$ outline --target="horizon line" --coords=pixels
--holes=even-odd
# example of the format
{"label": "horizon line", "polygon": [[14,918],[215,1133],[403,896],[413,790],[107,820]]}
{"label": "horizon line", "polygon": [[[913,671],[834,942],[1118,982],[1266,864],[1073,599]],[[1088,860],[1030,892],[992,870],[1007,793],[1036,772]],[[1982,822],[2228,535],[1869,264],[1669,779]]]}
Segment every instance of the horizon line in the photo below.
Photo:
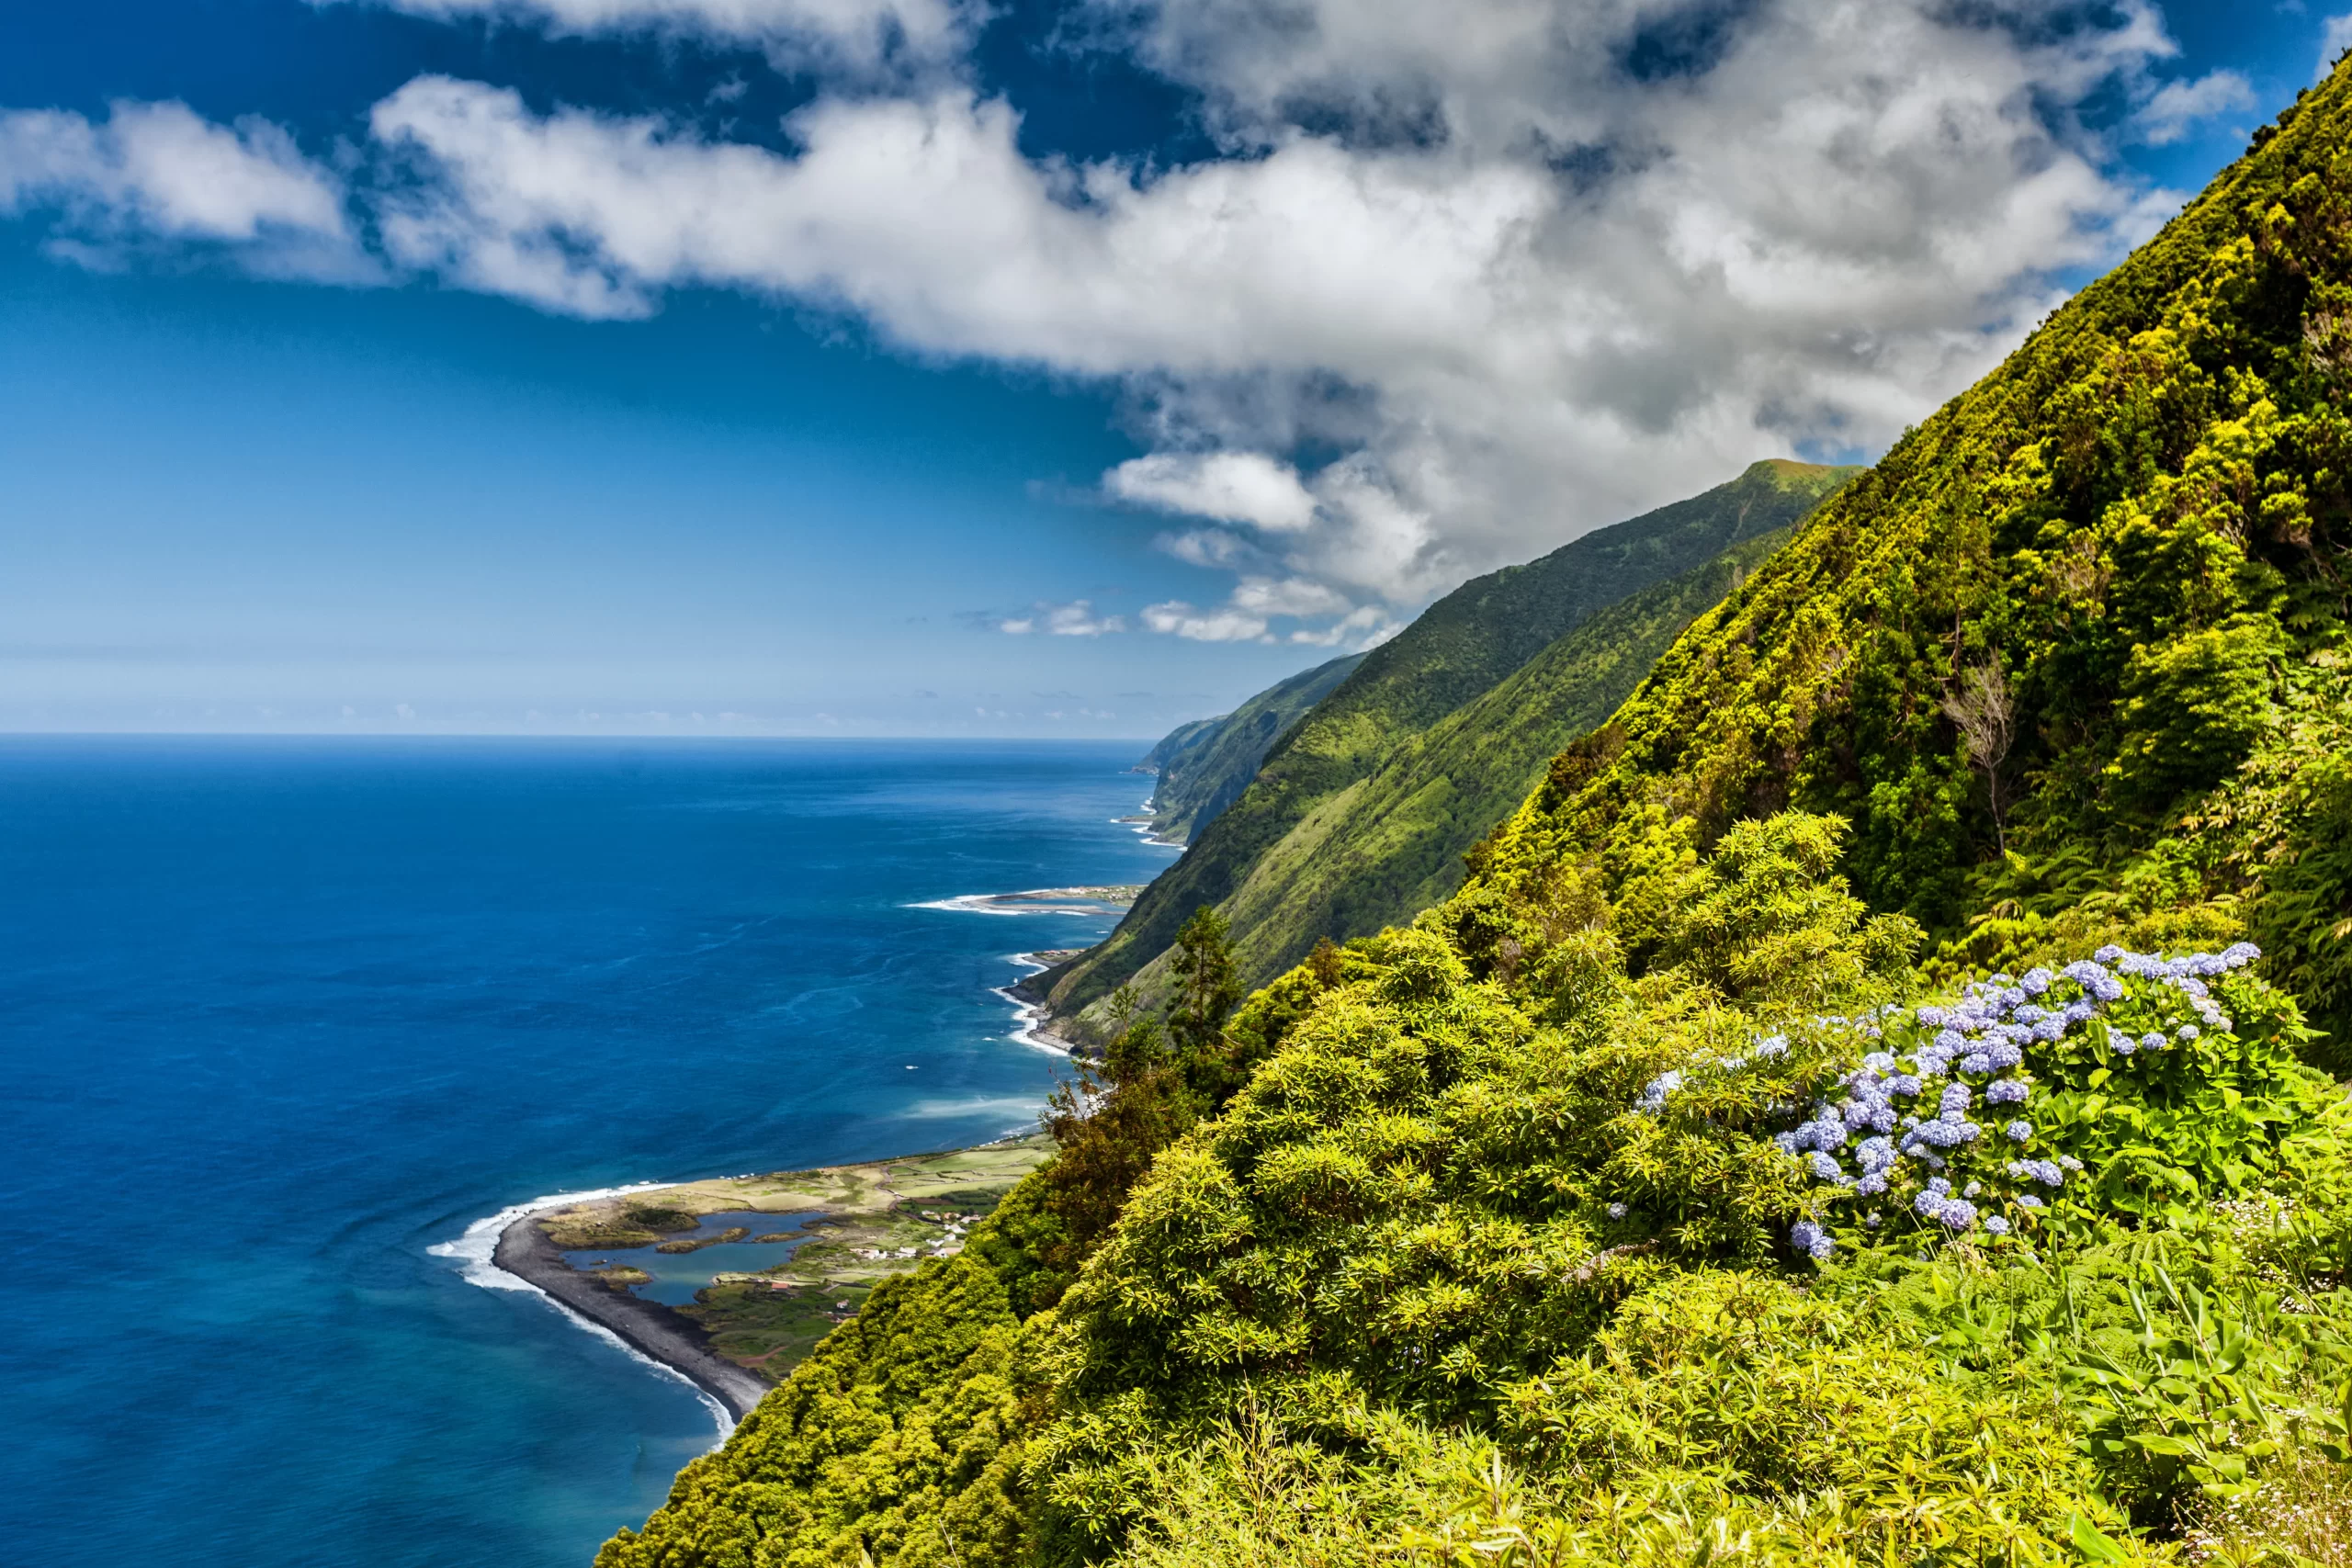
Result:
{"label": "horizon line", "polygon": [[1156,742],[1164,731],[1065,736],[1016,733],[872,732],[847,728],[809,730],[683,732],[679,730],[397,728],[15,728],[0,724],[0,739],[591,739],[715,742],[795,740],[847,741],[1035,741],[1046,743]]}

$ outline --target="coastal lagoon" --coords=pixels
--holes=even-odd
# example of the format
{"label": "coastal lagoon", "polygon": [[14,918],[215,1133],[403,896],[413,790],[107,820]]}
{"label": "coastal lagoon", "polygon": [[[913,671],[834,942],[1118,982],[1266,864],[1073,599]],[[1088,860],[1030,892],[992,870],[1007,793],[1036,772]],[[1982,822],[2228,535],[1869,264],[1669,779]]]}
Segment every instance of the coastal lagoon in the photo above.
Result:
{"label": "coastal lagoon", "polygon": [[1011,953],[1099,941],[1114,914],[1080,906],[1010,917],[922,906],[999,890],[1146,882],[1173,857],[1115,822],[1148,792],[1130,744],[6,739],[0,750],[0,1050],[6,1050],[11,1269],[0,1303],[0,1363],[14,1419],[0,1467],[13,1561],[285,1568],[322,1564],[582,1566],[613,1529],[642,1520],[717,1428],[703,1398],[528,1294],[469,1284],[464,1259],[434,1253],[501,1208],[558,1192],[876,1158],[1027,1131],[1065,1062],[1013,1037]]}
{"label": "coastal lagoon", "polygon": [[[639,1298],[675,1306],[686,1305],[722,1271],[756,1272],[789,1261],[801,1247],[824,1234],[797,1228],[825,1216],[823,1210],[789,1213],[752,1212],[708,1214],[694,1230],[671,1233],[664,1241],[701,1241],[707,1245],[688,1253],[664,1253],[654,1244],[629,1249],[600,1248],[565,1250],[560,1256],[575,1269],[588,1272],[605,1265],[625,1266],[650,1276],[647,1281],[635,1285],[632,1292]],[[714,1240],[735,1227],[750,1231],[754,1236],[792,1232],[792,1239],[782,1241],[741,1240],[729,1243]]]}

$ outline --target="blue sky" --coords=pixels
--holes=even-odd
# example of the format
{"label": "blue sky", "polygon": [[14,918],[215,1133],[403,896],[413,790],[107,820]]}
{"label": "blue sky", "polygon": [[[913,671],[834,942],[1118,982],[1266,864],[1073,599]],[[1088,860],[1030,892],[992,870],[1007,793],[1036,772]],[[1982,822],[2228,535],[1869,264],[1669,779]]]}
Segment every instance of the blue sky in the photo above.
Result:
{"label": "blue sky", "polygon": [[1719,481],[1758,456],[1864,457],[1994,362],[2050,305],[2158,223],[2306,84],[2347,27],[2324,8],[2003,3],[1957,14],[1922,0],[1470,0],[1451,8],[1386,0],[347,0],[7,1],[0,35],[0,728],[1148,736],[1382,635],[1462,579]]}

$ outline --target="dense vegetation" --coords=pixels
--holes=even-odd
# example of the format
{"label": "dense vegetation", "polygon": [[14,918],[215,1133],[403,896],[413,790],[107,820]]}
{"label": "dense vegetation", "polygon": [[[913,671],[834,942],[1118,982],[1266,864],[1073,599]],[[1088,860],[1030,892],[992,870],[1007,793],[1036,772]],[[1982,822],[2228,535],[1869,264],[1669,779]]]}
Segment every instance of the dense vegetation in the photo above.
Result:
{"label": "dense vegetation", "polygon": [[1295,675],[1255,695],[1229,714],[1181,726],[1159,742],[1137,767],[1158,775],[1151,804],[1154,835],[1172,842],[1188,842],[1237,799],[1253,778],[1269,750],[1294,724],[1340,683],[1363,661],[1363,654],[1350,654]]}
{"label": "dense vegetation", "polygon": [[[1131,982],[1154,998],[1164,983],[1164,959],[1177,929],[1202,904],[1223,906],[1233,921],[1245,977],[1253,984],[1270,979],[1321,935],[1366,934],[1421,906],[1404,900],[1419,890],[1442,895],[1457,856],[1536,782],[1552,750],[1606,714],[1695,606],[1682,592],[1617,628],[1641,646],[1638,655],[1592,644],[1551,664],[1566,685],[1522,693],[1528,719],[1544,727],[1524,744],[1502,735],[1499,751],[1481,744],[1493,731],[1455,728],[1433,750],[1419,743],[1431,728],[1489,693],[1595,615],[1650,588],[1697,570],[1708,586],[1723,586],[1730,571],[1708,565],[1725,550],[1774,533],[1813,506],[1852,471],[1773,460],[1691,499],[1586,536],[1535,561],[1475,580],[1436,603],[1399,636],[1379,648],[1274,744],[1245,792],[1195,839],[1180,863],[1153,884],[1106,943],[1062,971],[1040,978],[1063,1030],[1098,1040],[1109,1032],[1108,998]],[[1331,898],[1350,897],[1326,872],[1364,872],[1362,838],[1308,871],[1300,864],[1340,820],[1363,817],[1349,794],[1410,748],[1418,756],[1382,790],[1410,778],[1410,829],[1372,851],[1380,865],[1354,896],[1368,923],[1338,929],[1316,925]],[[1521,721],[1492,707],[1484,711],[1508,733]]]}
{"label": "dense vegetation", "polygon": [[1164,1011],[1127,1014],[1094,1083],[1058,1110],[1067,1148],[952,1260],[881,1292],[603,1566],[1175,1564],[2352,1562],[2352,1101],[2335,1079],[2352,1002],[2352,714],[2344,575],[2352,505],[2352,74],[2339,69],[2164,232],[1813,517],[1724,604],[1697,620],[1607,725],[1566,749],[1450,898],[1402,929],[1311,954],[1226,1014],[1238,986],[1215,911],[1186,921]]}
{"label": "dense vegetation", "polygon": [[[1688,624],[1717,603],[1789,537],[1785,528],[1744,540],[1695,570],[1600,610],[1490,690],[1421,731],[1401,737],[1368,775],[1324,800],[1250,863],[1219,908],[1232,929],[1238,964],[1249,979],[1263,982],[1300,961],[1318,940],[1372,934],[1449,897],[1464,879],[1464,855],[1543,780],[1555,753],[1607,719]],[[1131,980],[1142,996],[1157,996],[1165,987],[1170,960],[1165,954],[1142,966]]]}

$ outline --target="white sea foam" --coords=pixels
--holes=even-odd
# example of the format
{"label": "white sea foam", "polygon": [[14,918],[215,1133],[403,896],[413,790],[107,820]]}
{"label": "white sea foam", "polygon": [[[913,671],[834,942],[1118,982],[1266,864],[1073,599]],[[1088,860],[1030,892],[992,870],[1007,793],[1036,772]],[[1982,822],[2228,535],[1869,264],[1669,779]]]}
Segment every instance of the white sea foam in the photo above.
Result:
{"label": "white sea foam", "polygon": [[[1145,843],[1153,847],[1182,850],[1187,847],[1183,842],[1161,838],[1157,835],[1153,826],[1148,822],[1138,824],[1127,818],[1113,818],[1114,824],[1129,827]],[[1141,803],[1140,811],[1147,816],[1156,814],[1156,794]]]}
{"label": "white sea foam", "polygon": [[459,1260],[461,1278],[481,1288],[525,1292],[537,1296],[569,1321],[618,1348],[625,1356],[688,1388],[712,1414],[718,1428],[714,1449],[726,1441],[734,1429],[734,1420],[725,1405],[680,1371],[642,1353],[608,1329],[571,1310],[533,1283],[497,1266],[493,1258],[498,1239],[509,1224],[527,1215],[582,1202],[665,1188],[674,1183],[645,1182],[624,1186],[549,1195],[508,1207],[468,1225],[458,1238],[428,1247],[428,1255]]}
{"label": "white sea foam", "polygon": [[[1014,1010],[1014,1030],[1006,1037],[1016,1043],[1054,1055],[1067,1056],[1070,1054],[1068,1045],[1040,1032],[1037,1027],[1046,1015],[1044,1007],[1025,1002],[1014,994],[1011,987],[992,988],[992,993],[1005,1000]],[[1026,966],[1026,974],[1041,973],[1050,966],[1027,952],[1007,955],[1010,962]]]}
{"label": "white sea foam", "polygon": [[537,1286],[496,1266],[493,1256],[499,1236],[511,1223],[526,1215],[594,1201],[671,1186],[674,1183],[645,1182],[606,1189],[548,1195],[503,1209],[495,1214],[470,1224],[458,1238],[428,1247],[429,1255],[462,1260],[461,1275],[467,1281],[481,1288],[537,1292]]}
{"label": "white sea foam", "polygon": [[[1080,890],[1067,888],[1044,888],[1000,893],[972,894],[912,904],[907,908],[1005,916],[1051,915],[1096,916],[1112,907],[1101,900],[1085,897]],[[1040,899],[1051,897],[1070,900],[1057,903],[1039,902],[1017,903],[1012,900]]]}
{"label": "white sea foam", "polygon": [[1019,1133],[1035,1131],[1035,1116],[1045,1102],[1040,1098],[1026,1096],[1007,1096],[921,1100],[899,1113],[899,1119],[914,1121],[950,1120],[989,1115],[1012,1118]]}

